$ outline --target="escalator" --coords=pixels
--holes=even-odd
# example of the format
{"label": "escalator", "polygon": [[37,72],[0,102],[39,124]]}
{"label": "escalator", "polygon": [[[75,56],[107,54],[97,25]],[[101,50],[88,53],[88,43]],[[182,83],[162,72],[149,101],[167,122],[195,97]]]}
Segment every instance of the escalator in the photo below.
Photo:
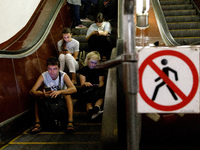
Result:
{"label": "escalator", "polygon": [[[73,95],[74,113],[74,120],[75,132],[71,134],[67,134],[62,130],[59,132],[46,132],[44,131],[32,136],[29,132],[29,128],[21,134],[10,141],[4,146],[0,148],[1,150],[18,149],[39,149],[37,150],[44,149],[60,149],[65,150],[63,149],[92,150],[102,150],[101,136],[102,124],[102,116],[92,120],[88,119],[88,115],[85,110],[86,108],[85,104],[80,101],[76,99],[76,95],[77,94]],[[52,24],[51,20],[49,20],[51,24],[51,27],[41,27],[43,33],[39,32],[42,37],[38,36],[33,36],[38,39],[31,39],[36,42],[33,46],[27,45],[22,49],[14,51],[8,49],[12,49],[13,45],[4,52],[1,52],[1,56],[13,59],[14,58],[19,58],[18,61],[22,56],[22,59],[28,55],[27,57],[33,57],[31,54],[35,52],[37,56],[38,55],[42,54],[36,49],[42,45],[42,47],[47,46],[43,42],[47,36],[51,35],[53,32],[56,33],[56,38],[60,38],[56,32],[55,31],[59,30],[53,27],[58,25],[56,24]],[[80,43],[80,50],[87,50],[87,43],[85,39],[85,35],[87,31],[87,28],[83,29],[73,29],[73,38],[77,39]],[[116,22],[113,22],[113,28],[115,32],[112,34],[117,34],[116,29]],[[45,57],[50,56],[45,54],[42,58],[41,62],[45,64]],[[56,53],[50,50],[49,53],[55,56]],[[84,23],[88,28],[91,23]],[[43,52],[48,53],[48,46]],[[51,49],[55,46],[51,43],[47,43],[52,46]],[[19,129],[20,125],[17,124],[16,128]],[[31,121],[31,117],[34,120],[33,116],[29,116]],[[43,25],[49,25],[49,21],[47,23]],[[42,70],[46,68],[43,66]],[[32,122],[28,122],[30,128],[30,123]],[[50,14],[54,14],[51,11]],[[41,35],[45,34],[45,37]],[[22,119],[26,121],[26,118]],[[61,5],[64,2],[62,1]],[[52,30],[50,30],[52,26]],[[114,36],[117,37],[117,35]],[[32,44],[34,43],[29,43]],[[116,119],[115,122],[116,124]]]}
{"label": "escalator", "polygon": [[199,10],[198,8],[193,1],[189,0],[175,0],[177,1],[169,0],[160,0],[160,5],[162,9],[169,31],[171,35],[178,44],[179,45],[195,45],[199,44],[200,40],[200,21]]}

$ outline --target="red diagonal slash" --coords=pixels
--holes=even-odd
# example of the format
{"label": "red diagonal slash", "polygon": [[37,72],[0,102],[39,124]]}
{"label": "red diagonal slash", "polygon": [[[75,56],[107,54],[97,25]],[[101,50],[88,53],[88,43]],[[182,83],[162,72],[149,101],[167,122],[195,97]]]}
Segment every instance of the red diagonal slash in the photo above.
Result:
{"label": "red diagonal slash", "polygon": [[187,96],[175,85],[163,71],[159,68],[157,66],[152,60],[150,63],[149,61],[149,67],[150,65],[152,69],[158,74],[160,78],[162,78],[165,83],[179,96],[182,100],[187,100]]}

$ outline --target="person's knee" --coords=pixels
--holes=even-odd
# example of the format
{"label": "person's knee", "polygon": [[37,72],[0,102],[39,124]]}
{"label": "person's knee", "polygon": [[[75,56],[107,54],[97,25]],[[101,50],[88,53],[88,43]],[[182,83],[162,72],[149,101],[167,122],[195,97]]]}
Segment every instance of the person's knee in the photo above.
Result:
{"label": "person's knee", "polygon": [[60,60],[58,61],[62,61],[65,60],[65,55],[64,54],[60,54],[58,59]]}

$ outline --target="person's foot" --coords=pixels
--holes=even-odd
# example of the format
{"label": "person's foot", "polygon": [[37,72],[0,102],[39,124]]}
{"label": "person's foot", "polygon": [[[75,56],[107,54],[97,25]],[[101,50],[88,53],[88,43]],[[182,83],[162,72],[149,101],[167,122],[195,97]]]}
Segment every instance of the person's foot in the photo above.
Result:
{"label": "person's foot", "polygon": [[31,128],[30,132],[31,134],[35,134],[41,132],[41,127],[40,122],[35,122],[34,126]]}
{"label": "person's foot", "polygon": [[104,112],[102,111],[98,111],[97,113],[92,115],[91,118],[91,119],[95,119],[96,118]]}
{"label": "person's foot", "polygon": [[83,25],[79,25],[74,27],[77,29],[82,28],[87,28],[87,27]]}
{"label": "person's foot", "polygon": [[100,106],[94,106],[93,109],[89,109],[88,113],[89,111],[89,115],[90,119],[93,119],[97,117],[104,112],[102,110],[101,112]]}
{"label": "person's foot", "polygon": [[93,114],[97,114],[101,109],[100,110],[100,106],[94,106],[93,109]]}
{"label": "person's foot", "polygon": [[66,130],[67,133],[71,133],[75,131],[73,123],[73,121],[68,121],[68,124]]}
{"label": "person's foot", "polygon": [[79,19],[83,22],[87,22],[92,21],[88,18],[84,18],[86,19]]}

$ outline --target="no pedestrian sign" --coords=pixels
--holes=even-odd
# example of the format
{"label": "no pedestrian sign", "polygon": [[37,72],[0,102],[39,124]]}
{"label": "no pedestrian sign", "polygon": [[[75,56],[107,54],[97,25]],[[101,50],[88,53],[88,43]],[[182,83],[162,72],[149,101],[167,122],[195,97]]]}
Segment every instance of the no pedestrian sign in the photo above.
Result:
{"label": "no pedestrian sign", "polygon": [[139,70],[139,82],[138,105],[138,112],[141,113],[199,113],[199,49],[194,50],[193,48],[187,47],[166,48],[164,47],[154,47],[152,48],[144,48],[139,54],[139,60],[138,64]]}

